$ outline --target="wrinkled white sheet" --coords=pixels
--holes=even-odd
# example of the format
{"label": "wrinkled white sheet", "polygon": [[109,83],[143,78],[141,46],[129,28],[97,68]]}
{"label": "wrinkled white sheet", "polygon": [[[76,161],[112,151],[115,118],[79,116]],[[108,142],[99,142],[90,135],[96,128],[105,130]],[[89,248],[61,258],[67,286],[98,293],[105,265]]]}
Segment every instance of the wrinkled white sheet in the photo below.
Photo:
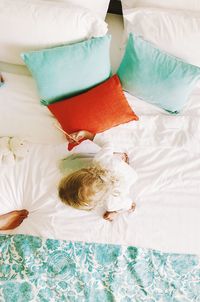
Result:
{"label": "wrinkled white sheet", "polygon": [[[130,214],[126,213],[121,215],[113,222],[109,222],[102,219],[103,209],[92,212],[86,212],[73,209],[62,204],[57,197],[57,185],[61,176],[58,167],[58,161],[67,154],[63,136],[52,126],[54,119],[44,106],[39,105],[32,79],[28,77],[3,73],[7,82],[4,88],[0,90],[0,135],[21,135],[27,137],[34,142],[26,159],[10,167],[0,167],[0,212],[4,213],[12,210],[25,208],[30,211],[30,216],[16,229],[7,233],[19,233],[36,235],[51,238],[96,242],[125,244],[156,249],[169,252],[191,253],[200,254],[200,140],[199,136],[200,124],[200,88],[196,88],[185,108],[179,116],[172,116],[162,110],[128,95],[129,102],[141,119],[137,122],[132,122],[106,131],[98,137],[99,141],[115,140],[116,152],[120,149],[127,151],[130,158],[130,163],[138,174],[139,178],[135,185],[133,194],[137,207],[135,212]],[[7,129],[7,119],[13,120],[15,126]],[[44,135],[47,139],[44,144],[40,144]],[[25,135],[31,130],[31,136]]]}

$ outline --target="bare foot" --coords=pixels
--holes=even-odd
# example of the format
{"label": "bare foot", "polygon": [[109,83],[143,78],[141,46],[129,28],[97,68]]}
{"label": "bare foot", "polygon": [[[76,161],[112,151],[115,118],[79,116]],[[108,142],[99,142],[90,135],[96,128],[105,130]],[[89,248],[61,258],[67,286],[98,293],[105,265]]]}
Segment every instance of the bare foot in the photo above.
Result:
{"label": "bare foot", "polygon": [[112,221],[119,213],[115,211],[111,212],[106,211],[103,216],[104,219],[110,221]]}
{"label": "bare foot", "polygon": [[134,211],[136,207],[136,204],[133,202],[130,209],[127,211],[130,213]]}
{"label": "bare foot", "polygon": [[128,164],[129,164],[129,158],[127,154],[128,153],[122,152],[114,152],[113,154],[121,159]]}
{"label": "bare foot", "polygon": [[10,230],[15,228],[19,226],[28,215],[29,213],[26,209],[17,211],[19,210],[14,211],[1,215],[0,216],[0,230]]}

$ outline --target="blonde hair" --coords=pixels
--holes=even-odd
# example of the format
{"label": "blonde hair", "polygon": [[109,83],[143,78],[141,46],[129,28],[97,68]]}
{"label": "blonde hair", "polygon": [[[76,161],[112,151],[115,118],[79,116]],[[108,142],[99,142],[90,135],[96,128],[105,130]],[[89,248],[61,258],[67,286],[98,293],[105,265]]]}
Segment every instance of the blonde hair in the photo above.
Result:
{"label": "blonde hair", "polygon": [[96,195],[95,194],[101,191],[106,192],[106,191],[114,180],[114,177],[110,177],[108,170],[96,165],[88,168],[84,168],[74,172],[63,178],[60,182],[58,189],[58,193],[60,198],[62,202],[75,208],[81,209],[90,209],[94,206],[92,198]]}

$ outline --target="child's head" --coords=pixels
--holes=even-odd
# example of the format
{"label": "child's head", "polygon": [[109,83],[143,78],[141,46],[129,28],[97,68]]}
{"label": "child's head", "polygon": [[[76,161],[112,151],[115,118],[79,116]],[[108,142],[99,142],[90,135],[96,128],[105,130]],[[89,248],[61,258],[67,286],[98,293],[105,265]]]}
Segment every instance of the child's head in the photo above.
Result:
{"label": "child's head", "polygon": [[59,196],[62,201],[66,204],[71,206],[75,208],[88,210],[93,208],[95,205],[96,197],[101,198],[102,194],[106,192],[109,186],[108,176],[108,172],[107,170],[97,166],[92,166],[94,167],[84,168],[72,173],[61,180],[58,190]]}

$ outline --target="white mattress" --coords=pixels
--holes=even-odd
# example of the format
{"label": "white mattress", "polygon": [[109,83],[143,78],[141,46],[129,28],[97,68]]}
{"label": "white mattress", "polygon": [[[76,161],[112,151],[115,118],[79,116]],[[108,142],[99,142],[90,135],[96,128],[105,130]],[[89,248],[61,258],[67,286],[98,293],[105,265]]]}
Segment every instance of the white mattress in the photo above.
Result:
{"label": "white mattress", "polygon": [[[99,139],[103,141],[114,139],[116,150],[121,149],[128,151],[131,163],[137,172],[139,177],[134,190],[134,197],[137,204],[136,212],[130,214],[126,213],[121,215],[114,222],[109,222],[102,219],[103,209],[98,212],[86,212],[73,209],[62,204],[57,197],[57,185],[61,176],[58,167],[59,160],[67,154],[64,137],[53,127],[54,119],[46,107],[40,105],[32,77],[3,73],[6,81],[4,87],[0,88],[0,136],[13,135],[25,137],[30,141],[30,151],[27,157],[13,166],[1,166],[0,173],[0,212],[4,213],[16,209],[26,208],[30,213],[29,217],[16,229],[7,233],[18,233],[29,234],[51,238],[92,242],[115,243],[151,248],[169,252],[191,253],[200,254],[200,240],[198,232],[200,228],[200,188],[199,184],[200,176],[200,141],[199,137],[200,123],[200,88],[196,88],[189,101],[181,114],[177,116],[171,116],[164,111],[126,94],[130,104],[141,120],[116,127],[100,135]],[[12,120],[14,126],[10,125]]]}

